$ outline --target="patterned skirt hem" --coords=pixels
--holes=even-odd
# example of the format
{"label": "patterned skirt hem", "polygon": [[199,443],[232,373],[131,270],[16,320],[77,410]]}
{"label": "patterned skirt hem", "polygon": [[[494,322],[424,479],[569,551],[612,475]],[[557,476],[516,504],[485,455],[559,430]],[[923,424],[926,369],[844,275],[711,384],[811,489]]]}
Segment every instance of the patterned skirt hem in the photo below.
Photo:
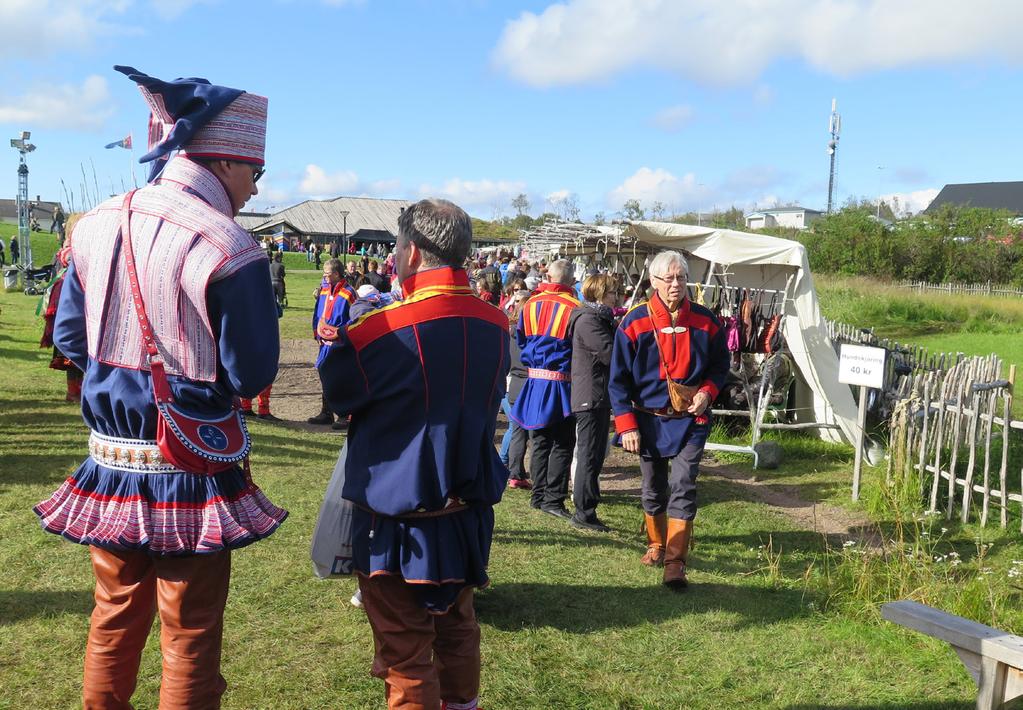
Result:
{"label": "patterned skirt hem", "polygon": [[44,531],[59,535],[72,542],[114,550],[143,551],[149,554],[173,556],[207,554],[246,546],[272,535],[289,514],[270,502],[258,487],[250,483],[232,497],[212,497],[201,503],[184,506],[171,506],[150,501],[140,495],[114,500],[94,497],[76,488],[74,480],[70,478],[47,500],[33,507]]}

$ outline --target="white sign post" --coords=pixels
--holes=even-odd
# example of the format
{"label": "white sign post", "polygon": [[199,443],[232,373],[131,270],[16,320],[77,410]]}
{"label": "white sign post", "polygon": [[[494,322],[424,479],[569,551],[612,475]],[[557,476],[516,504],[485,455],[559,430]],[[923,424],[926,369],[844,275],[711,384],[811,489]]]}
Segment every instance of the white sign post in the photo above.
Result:
{"label": "white sign post", "polygon": [[859,494],[865,435],[866,411],[866,404],[868,396],[868,389],[883,389],[886,349],[848,344],[841,344],[840,349],[840,356],[838,382],[859,386],[858,431],[855,452],[852,494],[853,500],[859,500]]}

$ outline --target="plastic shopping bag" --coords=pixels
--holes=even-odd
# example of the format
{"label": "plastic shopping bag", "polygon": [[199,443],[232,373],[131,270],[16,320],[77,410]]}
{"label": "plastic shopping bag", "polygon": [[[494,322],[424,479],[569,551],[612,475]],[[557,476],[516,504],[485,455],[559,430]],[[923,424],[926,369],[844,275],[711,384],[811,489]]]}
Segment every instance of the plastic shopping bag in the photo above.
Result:
{"label": "plastic shopping bag", "polygon": [[353,574],[352,549],[352,528],[354,505],[341,497],[345,479],[345,469],[347,450],[347,443],[341,450],[324,498],[313,533],[311,552],[314,574],[320,578],[326,578],[346,576]]}

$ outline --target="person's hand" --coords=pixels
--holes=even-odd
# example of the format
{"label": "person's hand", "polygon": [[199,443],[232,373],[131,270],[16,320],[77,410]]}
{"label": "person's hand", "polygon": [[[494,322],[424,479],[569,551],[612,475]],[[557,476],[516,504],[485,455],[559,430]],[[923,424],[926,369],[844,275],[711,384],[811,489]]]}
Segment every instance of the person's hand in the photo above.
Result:
{"label": "person's hand", "polygon": [[638,454],[640,450],[640,436],[638,430],[633,430],[623,433],[621,436],[621,442],[624,449],[631,453]]}
{"label": "person's hand", "polygon": [[699,391],[693,398],[693,404],[688,408],[687,412],[697,417],[704,413],[711,403],[709,395],[703,391]]}

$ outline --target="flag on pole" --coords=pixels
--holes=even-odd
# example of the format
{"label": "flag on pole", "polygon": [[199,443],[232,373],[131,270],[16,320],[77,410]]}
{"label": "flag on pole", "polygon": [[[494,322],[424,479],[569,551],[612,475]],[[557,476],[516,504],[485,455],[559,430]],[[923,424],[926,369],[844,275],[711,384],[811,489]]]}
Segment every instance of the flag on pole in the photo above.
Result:
{"label": "flag on pole", "polygon": [[130,149],[132,148],[132,137],[130,132],[126,137],[118,141],[107,144],[104,148],[109,149],[119,147]]}

